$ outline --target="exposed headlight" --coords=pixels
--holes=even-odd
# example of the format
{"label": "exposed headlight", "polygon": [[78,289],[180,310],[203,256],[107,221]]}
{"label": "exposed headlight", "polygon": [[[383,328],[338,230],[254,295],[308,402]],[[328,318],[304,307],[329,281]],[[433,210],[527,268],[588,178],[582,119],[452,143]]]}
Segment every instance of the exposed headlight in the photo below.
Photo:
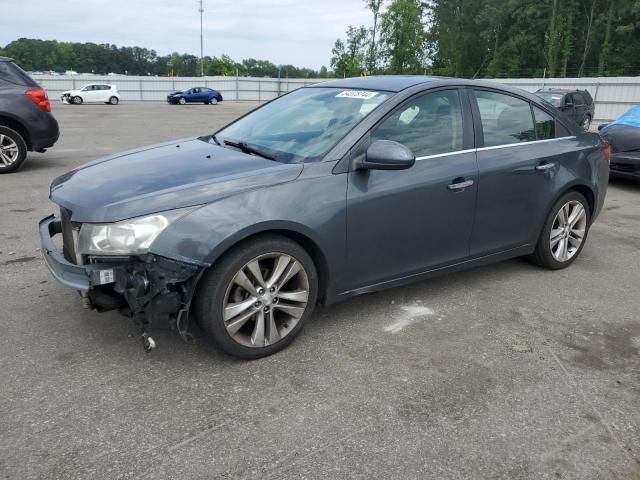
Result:
{"label": "exposed headlight", "polygon": [[80,254],[97,255],[124,255],[143,254],[147,252],[154,241],[163,230],[176,220],[193,210],[192,208],[187,208],[140,217],[109,224],[93,224],[85,223],[81,227],[78,239],[78,250]]}

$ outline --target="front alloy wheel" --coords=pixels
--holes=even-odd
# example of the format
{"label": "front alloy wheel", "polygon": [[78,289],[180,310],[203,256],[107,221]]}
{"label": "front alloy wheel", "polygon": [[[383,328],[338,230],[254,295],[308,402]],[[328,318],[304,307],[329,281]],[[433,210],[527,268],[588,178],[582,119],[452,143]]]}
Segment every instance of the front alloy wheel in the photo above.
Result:
{"label": "front alloy wheel", "polygon": [[246,242],[231,250],[202,277],[194,303],[194,309],[199,323],[213,343],[228,354],[245,359],[259,358],[276,352],[287,346],[297,336],[306,320],[312,313],[317,297],[318,283],[315,265],[307,253],[301,246],[287,238],[269,235]]}
{"label": "front alloy wheel", "polygon": [[270,252],[253,259],[241,268],[235,275],[227,289],[222,311],[225,327],[228,333],[237,343],[250,347],[263,347],[275,344],[292,332],[306,310],[309,297],[309,279],[301,263],[289,255],[282,253]]}

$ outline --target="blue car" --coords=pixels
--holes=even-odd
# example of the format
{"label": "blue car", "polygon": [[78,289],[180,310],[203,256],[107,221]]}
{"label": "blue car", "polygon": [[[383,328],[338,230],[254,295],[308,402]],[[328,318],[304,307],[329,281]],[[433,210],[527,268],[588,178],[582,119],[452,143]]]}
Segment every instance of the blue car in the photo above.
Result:
{"label": "blue car", "polygon": [[222,102],[223,98],[220,92],[206,87],[195,87],[188,89],[170,93],[167,97],[167,102],[170,104],[179,104],[183,105],[187,103],[201,103],[214,105],[220,102]]}

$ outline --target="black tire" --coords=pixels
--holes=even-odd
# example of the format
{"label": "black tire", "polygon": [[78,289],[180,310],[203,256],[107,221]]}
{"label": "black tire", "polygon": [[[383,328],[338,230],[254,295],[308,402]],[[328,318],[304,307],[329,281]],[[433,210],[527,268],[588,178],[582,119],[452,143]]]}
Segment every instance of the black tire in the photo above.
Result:
{"label": "black tire", "polygon": [[0,136],[5,136],[11,139],[17,147],[18,152],[17,157],[9,165],[5,165],[5,161],[0,157],[0,174],[10,173],[15,171],[20,168],[27,156],[27,152],[28,150],[27,145],[24,139],[19,133],[12,129],[4,126],[0,126]]}
{"label": "black tire", "polygon": [[[318,290],[318,280],[315,266],[309,255],[300,245],[285,237],[274,235],[264,235],[237,245],[229,251],[205,273],[199,283],[193,306],[198,323],[208,338],[214,345],[227,354],[237,358],[249,360],[268,356],[285,348],[297,337],[306,321],[312,314],[317,300]],[[272,252],[283,253],[294,258],[304,267],[309,283],[309,294],[305,311],[294,328],[278,341],[270,345],[259,347],[245,346],[233,339],[224,324],[222,311],[227,290],[237,272],[254,258]]]}
{"label": "black tire", "polygon": [[[556,270],[566,268],[574,262],[581,252],[586,242],[590,225],[591,211],[589,204],[583,195],[576,191],[570,191],[565,194],[553,205],[542,229],[540,236],[533,254],[529,256],[529,260],[536,265],[549,269]],[[553,225],[560,208],[572,201],[580,202],[586,213],[586,223],[585,232],[580,245],[575,253],[568,260],[562,261],[557,260],[552,253],[550,236]]]}
{"label": "black tire", "polygon": [[117,97],[113,96],[109,98],[109,104],[113,105],[117,105],[119,103],[119,99]]}
{"label": "black tire", "polygon": [[79,96],[75,96],[71,98],[71,103],[75,105],[80,105],[83,103],[83,99]]}

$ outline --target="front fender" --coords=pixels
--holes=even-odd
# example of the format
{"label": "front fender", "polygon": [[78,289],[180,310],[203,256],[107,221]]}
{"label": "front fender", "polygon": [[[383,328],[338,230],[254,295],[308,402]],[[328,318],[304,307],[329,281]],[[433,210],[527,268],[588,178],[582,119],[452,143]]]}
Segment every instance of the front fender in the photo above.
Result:
{"label": "front fender", "polygon": [[338,286],[346,253],[346,201],[347,175],[332,175],[333,163],[306,164],[302,174],[294,181],[247,191],[215,201],[198,209],[170,225],[156,240],[151,248],[151,252],[163,256],[202,265],[212,265],[224,252],[241,241],[258,233],[275,231],[290,232],[307,238],[317,246],[326,260],[329,273]]}

